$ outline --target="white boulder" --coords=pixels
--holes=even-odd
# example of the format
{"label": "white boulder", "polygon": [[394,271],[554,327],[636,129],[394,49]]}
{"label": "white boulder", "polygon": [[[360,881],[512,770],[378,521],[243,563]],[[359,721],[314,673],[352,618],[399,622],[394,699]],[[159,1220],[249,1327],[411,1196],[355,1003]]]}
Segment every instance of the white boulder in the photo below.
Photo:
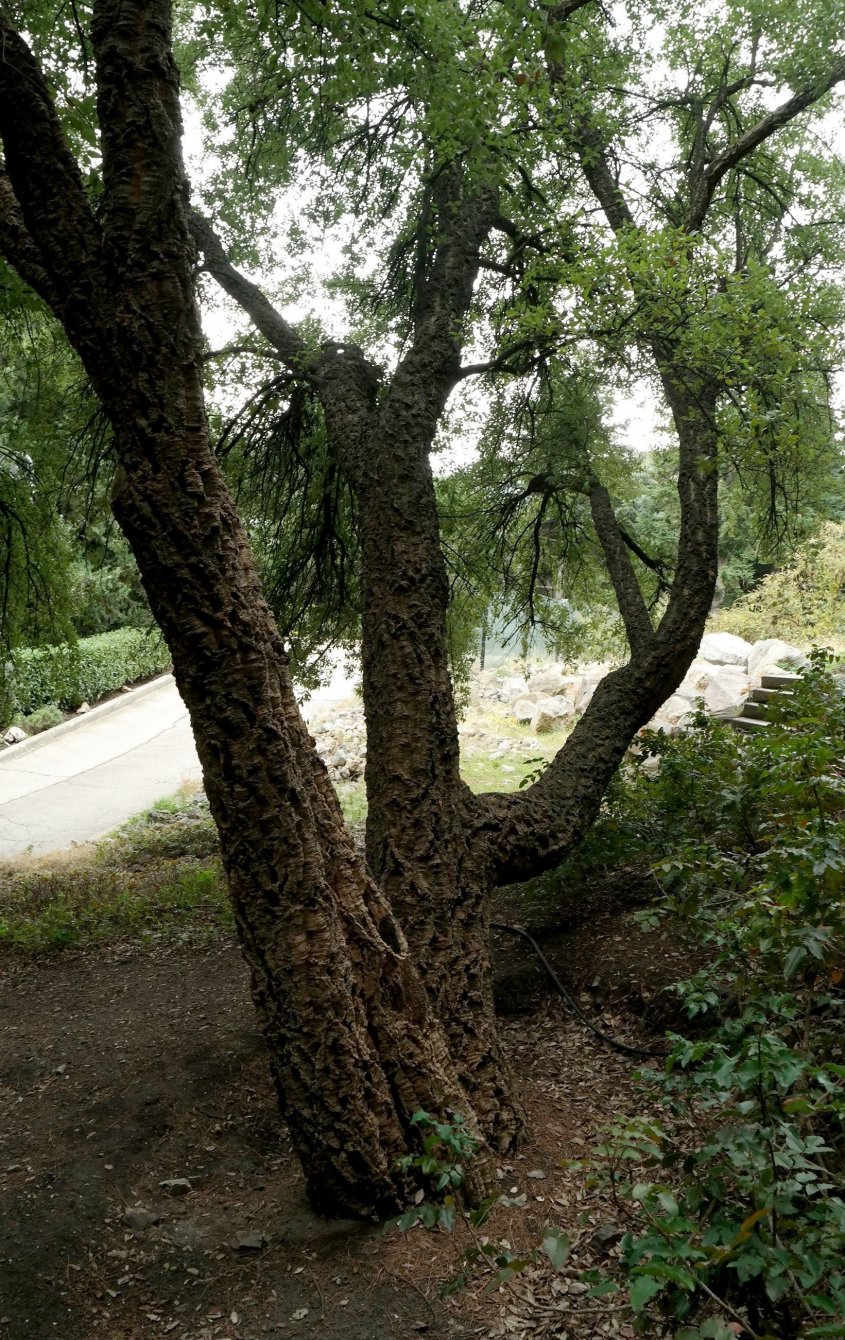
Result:
{"label": "white boulder", "polygon": [[751,685],[747,674],[743,668],[721,667],[704,690],[703,697],[706,710],[712,716],[726,718],[738,715],[750,691]]}
{"label": "white boulder", "polygon": [[574,704],[567,698],[560,696],[542,698],[536,703],[530,724],[532,730],[539,735],[554,732],[561,729],[565,723],[574,713]]}
{"label": "white boulder", "polygon": [[703,637],[698,654],[698,658],[721,665],[736,665],[746,669],[752,645],[742,638],[730,633],[708,633]]}
{"label": "white boulder", "polygon": [[808,658],[800,649],[776,637],[756,642],[750,650],[748,658],[748,673],[752,683],[759,686],[762,674],[785,666],[792,671],[798,671],[808,664]]}
{"label": "white boulder", "polygon": [[584,678],[580,692],[575,705],[578,712],[583,714],[586,710],[590,703],[601,678]]}
{"label": "white boulder", "polygon": [[28,738],[26,731],[16,726],[10,726],[3,736],[4,741],[8,744],[18,743]]}
{"label": "white boulder", "polygon": [[692,701],[699,697],[703,696],[705,690],[718,673],[718,669],[715,663],[696,658],[690,666],[681,684],[675,691],[677,695]]}
{"label": "white boulder", "polygon": [[696,660],[691,665],[684,679],[673,697],[686,701],[688,709],[699,699],[703,699],[706,710],[713,716],[728,717],[738,714],[751,688],[749,676],[742,665],[722,665],[702,660]]}
{"label": "white boulder", "polygon": [[693,713],[693,705],[689,699],[674,694],[662,705],[650,724],[652,729],[683,730]]}
{"label": "white boulder", "polygon": [[535,710],[536,704],[535,700],[527,697],[522,697],[516,701],[510,713],[518,723],[527,723],[531,721]]}
{"label": "white boulder", "polygon": [[562,676],[560,693],[558,695],[567,697],[573,704],[573,706],[577,704],[582,693],[583,685],[583,677],[579,675]]}
{"label": "white boulder", "polygon": [[546,696],[552,696],[560,684],[562,676],[558,668],[553,667],[541,670],[531,675],[528,681],[529,690],[536,694],[542,694]]}
{"label": "white boulder", "polygon": [[524,694],[527,688],[527,681],[523,675],[504,677],[498,687],[499,697],[505,701],[509,701],[518,698]]}

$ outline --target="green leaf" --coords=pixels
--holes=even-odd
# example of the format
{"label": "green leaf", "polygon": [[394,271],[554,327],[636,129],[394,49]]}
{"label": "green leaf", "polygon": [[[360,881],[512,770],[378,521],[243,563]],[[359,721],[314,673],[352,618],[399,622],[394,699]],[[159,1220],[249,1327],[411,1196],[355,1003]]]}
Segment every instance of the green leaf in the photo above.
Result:
{"label": "green leaf", "polygon": [[792,948],[787,955],[784,961],[784,974],[786,978],[793,977],[807,958],[807,951],[805,947],[801,945],[797,945]]}
{"label": "green leaf", "polygon": [[570,1251],[570,1239],[564,1231],[551,1230],[546,1232],[541,1245],[543,1250],[556,1270],[561,1270],[568,1259]]}
{"label": "green leaf", "polygon": [[633,1279],[629,1286],[629,1295],[632,1308],[637,1312],[642,1311],[650,1300],[662,1290],[664,1286],[663,1281],[647,1274],[642,1274]]}

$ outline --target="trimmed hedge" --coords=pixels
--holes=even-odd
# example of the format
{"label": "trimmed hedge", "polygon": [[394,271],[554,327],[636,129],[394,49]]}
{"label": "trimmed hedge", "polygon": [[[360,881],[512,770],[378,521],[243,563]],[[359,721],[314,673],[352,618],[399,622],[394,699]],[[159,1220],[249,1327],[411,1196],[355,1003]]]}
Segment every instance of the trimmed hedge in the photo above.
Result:
{"label": "trimmed hedge", "polygon": [[160,673],[170,667],[170,654],[159,631],[124,628],[78,640],[75,644],[20,649],[12,653],[12,691],[18,711],[28,714],[47,704],[57,704],[65,710],[74,710],[83,702],[93,703],[126,684]]}

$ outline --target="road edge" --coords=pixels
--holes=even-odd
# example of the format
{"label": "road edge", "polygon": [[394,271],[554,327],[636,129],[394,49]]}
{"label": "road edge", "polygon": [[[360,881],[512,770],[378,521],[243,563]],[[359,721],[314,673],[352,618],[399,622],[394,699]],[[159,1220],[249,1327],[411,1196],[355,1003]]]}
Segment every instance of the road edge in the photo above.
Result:
{"label": "road edge", "polygon": [[0,752],[0,767],[6,758],[18,759],[44,746],[64,733],[70,733],[91,721],[104,717],[160,687],[173,682],[172,672],[159,676],[93,707],[89,711],[73,717],[61,724],[8,746]]}

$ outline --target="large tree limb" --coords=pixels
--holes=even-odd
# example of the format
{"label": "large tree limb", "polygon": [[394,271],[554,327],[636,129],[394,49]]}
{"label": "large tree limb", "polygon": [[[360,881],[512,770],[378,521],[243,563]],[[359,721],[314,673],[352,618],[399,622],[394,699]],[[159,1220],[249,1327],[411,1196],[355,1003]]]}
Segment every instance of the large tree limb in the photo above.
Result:
{"label": "large tree limb", "polygon": [[[5,245],[12,249],[5,253],[27,282],[37,281],[84,359],[96,362],[101,388],[110,362],[106,332],[113,309],[108,294],[100,229],[88,201],[78,165],[67,146],[46,81],[29,47],[0,9],[0,128],[10,189],[19,209],[19,219],[42,259],[39,267],[17,224],[18,215],[8,195],[3,203],[6,220]],[[49,287],[43,286],[39,268],[49,276]]]}
{"label": "large tree limb", "polygon": [[714,158],[702,171],[693,186],[690,204],[685,224],[686,229],[691,232],[700,228],[707,214],[714,192],[727,173],[745,159],[757,148],[804,111],[819,101],[826,93],[845,80],[845,57],[839,57],[829,70],[784,101],[760,119],[743,134]]}
{"label": "large tree limb", "polygon": [[394,415],[410,397],[415,403],[415,413],[424,413],[430,443],[449,394],[461,376],[460,356],[463,343],[463,324],[468,313],[481,261],[481,249],[499,217],[498,192],[493,186],[468,186],[464,168],[458,163],[448,165],[438,173],[432,187],[434,210],[433,228],[440,239],[417,299],[411,347],[400,361],[391,383],[385,415]]}
{"label": "large tree limb", "polygon": [[654,641],[654,631],[649,613],[632,564],[629,549],[616,517],[607,489],[596,480],[588,493],[593,523],[604,554],[605,562],[613,587],[632,653],[636,655],[648,649]]}
{"label": "large tree limb", "polygon": [[275,308],[256,284],[249,280],[231,263],[221,240],[209,221],[195,209],[190,213],[190,227],[198,247],[204,259],[204,268],[220,286],[247,314],[255,326],[274,348],[291,371],[301,374],[308,370],[309,357],[304,341],[297,331]]}
{"label": "large tree limb", "polygon": [[0,252],[25,282],[56,312],[60,306],[60,300],[44,264],[40,251],[26,228],[17,199],[3,165],[0,169]]}
{"label": "large tree limb", "polygon": [[[479,799],[479,827],[488,846],[496,880],[506,882],[533,876],[554,866],[568,853],[593,822],[606,789],[631,740],[679,684],[698,647],[715,586],[718,533],[716,451],[717,439],[713,418],[718,388],[713,381],[685,367],[670,337],[661,331],[644,340],[654,356],[679,436],[680,464],[678,483],[681,511],[678,557],[666,612],[656,632],[652,628],[621,532],[606,495],[597,486],[590,492],[591,507],[631,646],[631,661],[602,680],[584,716],[535,785],[514,796],[486,796]],[[596,129],[582,120],[574,138],[585,176],[613,230],[619,234],[637,226]],[[559,83],[562,69],[549,65],[553,84]]]}

